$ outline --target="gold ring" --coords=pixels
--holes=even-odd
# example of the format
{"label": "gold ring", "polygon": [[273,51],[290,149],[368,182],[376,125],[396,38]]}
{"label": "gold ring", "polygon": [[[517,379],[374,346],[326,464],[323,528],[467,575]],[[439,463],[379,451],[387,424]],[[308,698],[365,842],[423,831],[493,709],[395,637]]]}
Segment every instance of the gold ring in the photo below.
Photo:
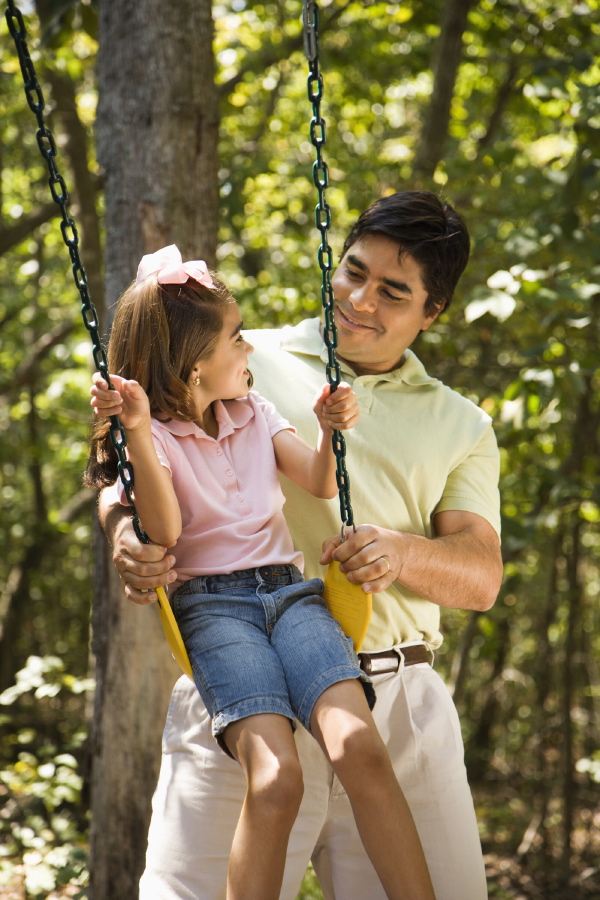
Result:
{"label": "gold ring", "polygon": [[387,569],[385,573],[383,574],[387,574],[390,570],[390,564],[389,560],[385,557],[381,557],[382,561],[383,559],[387,564]]}

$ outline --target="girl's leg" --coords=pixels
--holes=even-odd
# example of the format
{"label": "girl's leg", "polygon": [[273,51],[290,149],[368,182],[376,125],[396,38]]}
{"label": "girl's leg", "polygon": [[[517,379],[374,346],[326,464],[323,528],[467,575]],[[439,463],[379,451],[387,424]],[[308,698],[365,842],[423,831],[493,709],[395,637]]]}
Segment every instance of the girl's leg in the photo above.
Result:
{"label": "girl's leg", "polygon": [[289,836],[299,809],[303,791],[302,772],[289,720],[283,716],[271,714],[259,714],[242,719],[229,725],[224,734],[225,744],[242,766],[247,782],[247,792],[234,837],[229,864],[227,888],[227,900],[279,900]]}
{"label": "girl's leg", "polygon": [[316,702],[311,715],[311,731],[323,749],[348,796],[362,842],[389,900],[436,900],[419,837],[409,808],[396,778],[384,744],[374,723],[360,683],[356,680],[347,680],[333,685],[323,692]]}

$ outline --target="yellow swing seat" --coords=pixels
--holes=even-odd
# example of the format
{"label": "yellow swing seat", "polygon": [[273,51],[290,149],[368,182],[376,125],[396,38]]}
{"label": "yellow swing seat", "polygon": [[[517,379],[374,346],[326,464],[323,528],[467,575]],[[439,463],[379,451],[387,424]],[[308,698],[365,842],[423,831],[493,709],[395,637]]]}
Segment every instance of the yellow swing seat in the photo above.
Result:
{"label": "yellow swing seat", "polygon": [[[338,561],[332,561],[329,565],[324,581],[324,589],[323,596],[330,613],[339,623],[343,631],[352,640],[356,654],[360,651],[370,623],[372,612],[372,593],[364,593],[360,585],[352,584],[340,570]],[[193,672],[182,637],[164,588],[156,587],[159,613],[164,633],[173,657],[183,673],[193,680]],[[342,541],[345,539],[342,525]]]}
{"label": "yellow swing seat", "polygon": [[324,598],[331,614],[338,621],[346,635],[353,640],[355,652],[358,653],[365,638],[372,614],[372,594],[363,592],[361,586],[348,582],[346,577],[339,569],[339,563],[334,561],[329,566],[324,579]]}
{"label": "yellow swing seat", "polygon": [[[331,562],[324,580],[324,598],[331,614],[339,623],[345,634],[352,639],[355,650],[358,654],[364,640],[370,621],[372,610],[372,594],[365,594],[359,585],[351,584],[339,569],[339,563]],[[167,643],[174,659],[183,673],[193,680],[193,673],[187,652],[176,620],[164,588],[156,587],[159,615]]]}
{"label": "yellow swing seat", "polygon": [[193,675],[191,665],[189,659],[181,634],[166,593],[163,587],[157,587],[156,590],[158,597],[158,607],[160,619],[167,642],[175,661],[179,666],[183,673],[193,680]]}

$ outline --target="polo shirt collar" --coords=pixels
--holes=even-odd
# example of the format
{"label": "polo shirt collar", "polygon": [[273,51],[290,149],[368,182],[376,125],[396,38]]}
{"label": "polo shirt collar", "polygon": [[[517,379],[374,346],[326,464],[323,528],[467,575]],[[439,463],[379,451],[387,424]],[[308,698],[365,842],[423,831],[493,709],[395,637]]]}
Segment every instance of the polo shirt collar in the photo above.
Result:
{"label": "polo shirt collar", "polygon": [[[295,353],[319,357],[326,366],[328,359],[327,349],[324,344],[320,330],[320,318],[304,319],[297,326],[285,326],[282,330],[280,345],[281,349]],[[404,355],[404,364],[389,372],[359,376],[363,381],[404,383],[413,386],[427,385],[436,383],[437,379],[429,376],[421,362],[412,350],[408,349]],[[345,361],[339,361],[341,371],[353,378],[357,377],[349,365]]]}
{"label": "polo shirt collar", "polygon": [[[239,401],[227,401],[227,406],[220,400],[215,401],[214,407],[215,417],[219,426],[218,440],[228,436],[236,430],[246,425],[255,415],[252,405],[244,399]],[[191,422],[172,419],[166,422],[158,420],[163,428],[172,434],[180,437],[192,435],[197,438],[205,438],[209,437],[199,426]]]}

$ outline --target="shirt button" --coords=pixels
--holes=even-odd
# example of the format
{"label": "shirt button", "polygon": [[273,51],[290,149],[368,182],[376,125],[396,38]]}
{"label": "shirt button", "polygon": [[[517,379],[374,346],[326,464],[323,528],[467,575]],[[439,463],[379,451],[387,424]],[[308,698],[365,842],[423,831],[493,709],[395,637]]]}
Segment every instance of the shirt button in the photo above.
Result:
{"label": "shirt button", "polygon": [[233,472],[231,469],[229,469],[226,471],[226,475],[230,477],[233,476],[234,473]]}
{"label": "shirt button", "polygon": [[222,456],[223,455],[223,451],[219,448],[218,450],[217,448],[217,454],[218,456]]}
{"label": "shirt button", "polygon": [[244,498],[240,495],[239,494],[237,498],[238,502],[244,502]]}

